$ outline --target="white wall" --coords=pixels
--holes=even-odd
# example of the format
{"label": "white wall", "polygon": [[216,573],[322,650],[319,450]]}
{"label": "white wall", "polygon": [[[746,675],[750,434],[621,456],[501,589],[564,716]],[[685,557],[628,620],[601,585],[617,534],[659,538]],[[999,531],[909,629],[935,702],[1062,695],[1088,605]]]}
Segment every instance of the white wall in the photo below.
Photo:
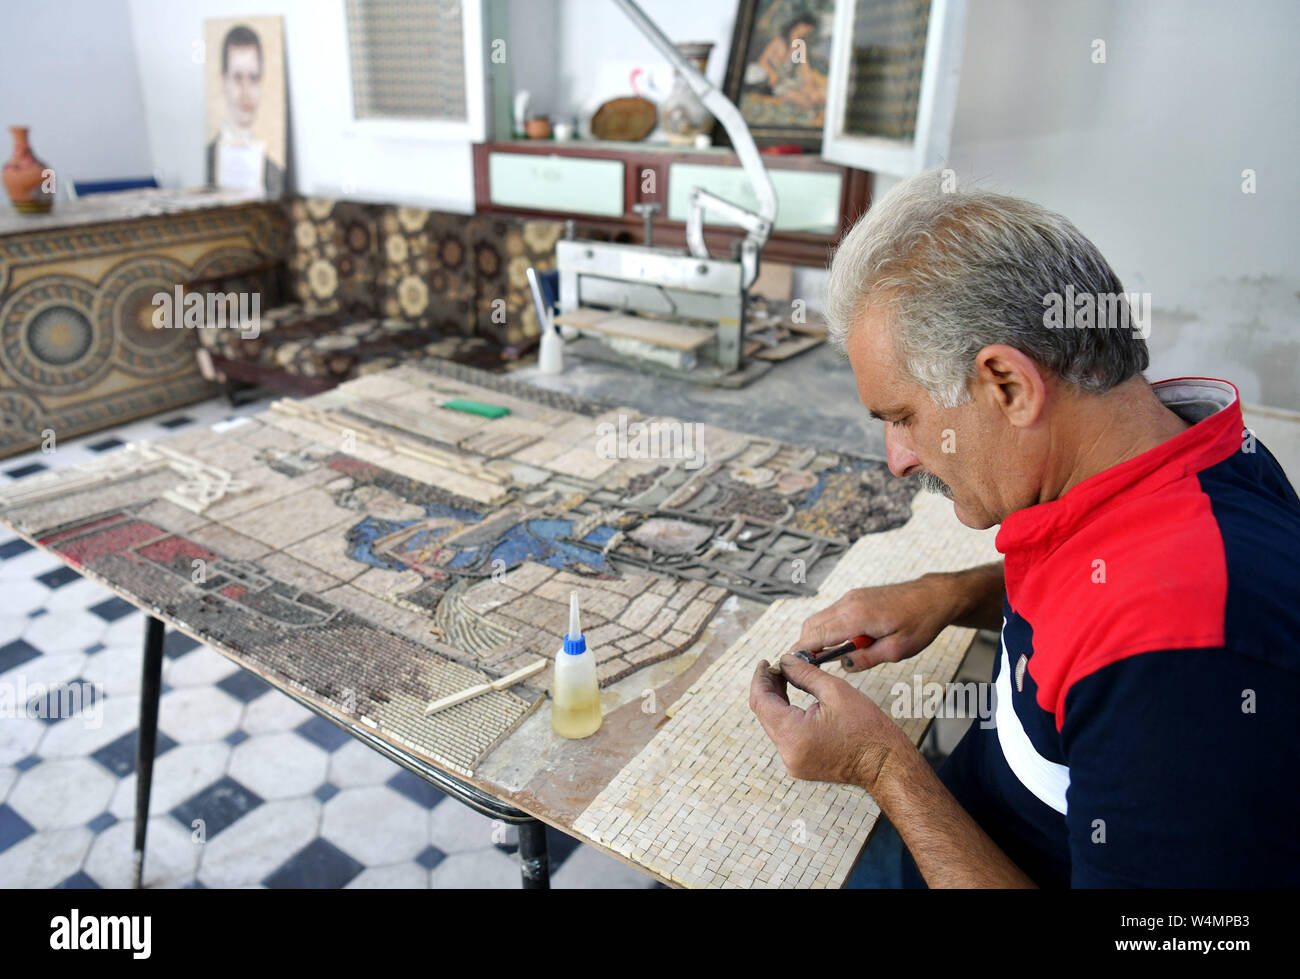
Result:
{"label": "white wall", "polygon": [[297,192],[420,205],[448,212],[473,212],[472,156],[469,143],[369,135],[352,126],[348,84],[349,61],[343,0],[129,0],[132,30],[141,56],[140,71],[153,158],[167,186],[185,186],[203,183],[204,90],[202,66],[191,61],[195,42],[203,38],[202,21],[214,17],[277,15],[283,16],[289,112],[290,167]]}
{"label": "white wall", "polygon": [[[649,92],[642,88],[640,94],[659,103],[672,91],[673,70],[621,9],[608,0],[560,0],[558,7],[559,47],[554,61],[558,74],[556,111],[578,115],[582,134],[590,137],[590,116],[608,99],[633,94],[628,79],[634,68],[643,68],[658,91]],[[723,83],[737,4],[731,0],[640,0],[640,6],[672,42],[714,41],[705,73],[709,80],[720,87]],[[647,138],[658,139],[658,129]],[[647,81],[643,75],[638,86]]]}
{"label": "white wall", "polygon": [[[0,3],[0,125],[30,125],[30,142],[38,157],[55,170],[58,179],[75,181],[148,176],[151,172],[151,156],[126,0],[54,0],[46,3]],[[0,159],[8,159],[11,149],[7,132],[0,136]]]}
{"label": "white wall", "polygon": [[[645,74],[637,81],[640,94],[658,103],[667,95],[673,84],[673,70],[621,9],[609,0],[510,0],[511,34],[510,71],[514,87],[531,92],[530,114],[547,115],[554,121],[578,119],[580,136],[590,138],[590,118],[603,101],[633,94],[629,79],[633,69],[642,68]],[[734,0],[639,0],[640,6],[672,41],[710,41],[714,43],[705,75],[720,87],[723,82],[736,9]],[[658,128],[647,138],[653,142],[661,138]]]}
{"label": "white wall", "polygon": [[[530,95],[528,114],[554,117],[564,107],[557,95],[561,67],[559,55],[559,0],[509,0],[500,6],[507,11],[508,22],[503,31],[507,45],[507,75],[511,80],[511,92],[505,103],[513,109],[513,96],[516,91],[527,90]],[[508,124],[503,131],[503,139],[512,130]]]}
{"label": "white wall", "polygon": [[[1300,154],[1300,62],[1294,51],[1300,32],[1300,5],[1291,0],[1180,0],[1176,2],[971,0],[950,159],[958,174],[1059,210],[1095,241],[1129,290],[1152,294],[1152,379],[1204,373],[1234,381],[1247,401],[1300,411],[1300,182],[1295,173]],[[1256,170],[1258,193],[1242,194],[1242,170]],[[1106,64],[1090,62],[1094,38],[1106,41]]]}

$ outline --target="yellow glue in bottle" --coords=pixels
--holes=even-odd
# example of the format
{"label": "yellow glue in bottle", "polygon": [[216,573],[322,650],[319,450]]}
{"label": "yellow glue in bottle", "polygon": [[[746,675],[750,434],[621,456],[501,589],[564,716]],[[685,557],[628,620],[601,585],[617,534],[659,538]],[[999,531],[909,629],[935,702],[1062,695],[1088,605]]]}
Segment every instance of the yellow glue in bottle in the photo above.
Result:
{"label": "yellow glue in bottle", "polygon": [[602,724],[602,717],[594,653],[588,649],[580,628],[578,598],[576,593],[571,592],[569,629],[555,664],[552,692],[553,703],[552,714],[553,731],[559,736],[570,739],[585,738],[596,732]]}

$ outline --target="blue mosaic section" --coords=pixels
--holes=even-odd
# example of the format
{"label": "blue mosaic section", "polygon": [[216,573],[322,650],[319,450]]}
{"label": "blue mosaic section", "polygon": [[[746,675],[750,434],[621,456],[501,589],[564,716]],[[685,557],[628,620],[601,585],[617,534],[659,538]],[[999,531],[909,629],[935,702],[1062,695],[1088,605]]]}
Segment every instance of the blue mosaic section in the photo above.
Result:
{"label": "blue mosaic section", "polygon": [[[575,523],[572,519],[536,518],[521,521],[496,539],[481,545],[470,545],[459,548],[442,566],[452,570],[468,573],[486,572],[499,560],[508,571],[525,561],[534,561],[560,570],[580,564],[611,574],[616,573],[603,556],[560,539],[569,536]],[[370,516],[358,522],[347,533],[348,557],[366,565],[396,571],[408,571],[408,566],[396,558],[375,553],[374,542],[392,534],[418,525],[421,521],[392,521]],[[460,527],[448,526],[421,528],[404,543],[403,549],[413,553],[437,548],[439,540]],[[425,507],[427,516],[452,518],[468,525],[481,522],[481,514],[428,503]],[[585,536],[584,541],[600,547],[617,533],[614,528],[599,526]]]}

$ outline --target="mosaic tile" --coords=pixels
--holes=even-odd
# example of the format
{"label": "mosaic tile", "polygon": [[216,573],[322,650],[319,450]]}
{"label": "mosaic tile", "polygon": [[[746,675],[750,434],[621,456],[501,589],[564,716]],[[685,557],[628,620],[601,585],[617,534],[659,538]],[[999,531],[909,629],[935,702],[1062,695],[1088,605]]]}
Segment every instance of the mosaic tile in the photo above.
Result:
{"label": "mosaic tile", "polygon": [[634,600],[620,617],[618,622],[630,631],[638,631],[650,622],[650,621],[664,604],[663,598],[652,593],[642,595]]}
{"label": "mosaic tile", "polygon": [[520,592],[534,591],[538,586],[552,577],[555,573],[555,569],[530,561],[525,561],[501,578],[501,583]]}
{"label": "mosaic tile", "polygon": [[165,499],[159,499],[151,502],[142,507],[138,511],[142,517],[172,532],[179,533],[192,533],[198,528],[205,527],[210,522],[205,514],[199,514]]}
{"label": "mosaic tile", "polygon": [[558,473],[585,479],[596,479],[613,466],[615,460],[602,457],[592,449],[584,447],[576,447],[548,461],[545,466]]}
{"label": "mosaic tile", "polygon": [[[326,572],[311,562],[302,560],[285,552],[272,552],[258,559],[257,564],[272,576],[296,588],[319,592],[335,587],[345,581]],[[363,568],[330,564],[330,566],[346,571],[351,578],[365,572]],[[307,557],[313,557],[311,541],[295,546]],[[330,562],[321,559],[322,565]]]}
{"label": "mosaic tile", "polygon": [[330,495],[321,490],[313,489],[287,497],[245,513],[230,518],[227,525],[238,532],[271,545],[274,549],[283,549],[312,537],[324,531],[355,520],[356,514],[335,505]]}
{"label": "mosaic tile", "polygon": [[603,646],[611,644],[627,635],[629,631],[616,623],[608,623],[587,631],[584,627],[588,644],[592,646]]}
{"label": "mosaic tile", "polygon": [[[367,565],[349,558],[352,546],[344,534],[331,530],[308,538],[284,548],[283,555],[326,575],[332,582],[349,582],[368,571]],[[310,587],[322,589],[326,586],[323,582]],[[360,522],[354,515],[353,522]],[[269,559],[263,564],[270,565]]]}
{"label": "mosaic tile", "polygon": [[[268,543],[252,538],[220,524],[208,524],[199,529],[186,532],[188,538],[216,552],[235,558],[246,560],[255,560],[270,553],[273,549]],[[168,529],[175,529],[169,525]]]}
{"label": "mosaic tile", "polygon": [[658,638],[676,622],[678,617],[674,608],[666,607],[659,610],[651,620],[642,627],[641,632],[646,636],[653,638]]}

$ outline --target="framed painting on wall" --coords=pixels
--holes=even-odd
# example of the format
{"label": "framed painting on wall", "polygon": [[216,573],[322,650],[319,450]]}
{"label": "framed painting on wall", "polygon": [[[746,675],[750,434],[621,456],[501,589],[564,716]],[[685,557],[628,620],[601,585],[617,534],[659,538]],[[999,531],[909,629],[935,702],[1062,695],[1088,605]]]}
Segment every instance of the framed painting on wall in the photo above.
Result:
{"label": "framed painting on wall", "polygon": [[[814,152],[820,151],[824,124],[835,0],[739,0],[723,92],[739,108],[759,148],[779,144],[795,144]],[[714,126],[714,143],[727,146],[728,140],[721,125]]]}
{"label": "framed painting on wall", "polygon": [[261,190],[276,198],[285,192],[287,112],[282,19],[277,16],[209,19],[204,21],[206,116],[205,143],[205,178],[208,186]]}

